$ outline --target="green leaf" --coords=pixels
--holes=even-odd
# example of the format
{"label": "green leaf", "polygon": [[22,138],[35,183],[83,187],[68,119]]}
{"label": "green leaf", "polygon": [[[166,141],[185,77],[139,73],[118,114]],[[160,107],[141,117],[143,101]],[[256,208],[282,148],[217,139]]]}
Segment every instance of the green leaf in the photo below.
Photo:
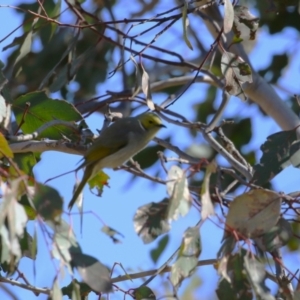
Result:
{"label": "green leaf", "polygon": [[107,293],[112,290],[112,286],[109,269],[106,267],[96,259],[94,257],[81,253],[81,251],[78,251],[78,248],[72,247],[69,249],[72,259],[72,264],[78,271],[82,278],[84,282],[90,286],[93,291]]}
{"label": "green leaf", "polygon": [[86,284],[81,282],[79,283],[75,278],[72,282],[72,294],[70,298],[72,297],[72,300],[82,300],[83,296],[84,297],[86,298],[87,296],[91,291],[90,287]]}
{"label": "green leaf", "polygon": [[183,170],[174,164],[170,169],[168,173],[168,180],[166,185],[168,194],[170,195],[170,197],[167,216],[167,220],[176,220],[179,215],[184,216],[188,213],[191,206],[191,197],[189,192],[187,179]]}
{"label": "green leaf", "polygon": [[215,114],[216,110],[214,106],[215,100],[217,96],[217,92],[218,90],[217,88],[213,86],[209,86],[209,87],[205,96],[205,100],[206,99],[203,103],[199,104],[196,105],[197,112],[196,121],[199,121],[204,123],[209,121],[208,116]]}
{"label": "green leaf", "polygon": [[278,132],[267,137],[266,142],[259,148],[262,150],[263,154],[260,160],[260,163],[254,166],[254,172],[252,182],[258,185],[261,185],[266,182],[270,180],[274,177],[286,167],[290,165],[290,161],[291,155],[291,147],[293,143],[297,140],[296,132],[294,129],[289,131],[284,131]]}
{"label": "green leaf", "polygon": [[105,172],[101,171],[100,172],[96,174],[93,178],[88,181],[88,182],[90,189],[97,188],[98,194],[99,196],[102,195],[103,189],[105,185],[108,186],[108,179],[110,179],[110,178]]}
{"label": "green leaf", "polygon": [[228,124],[226,124],[222,127],[225,135],[232,141],[237,149],[239,149],[243,146],[248,144],[252,138],[253,134],[251,129],[252,125],[252,121],[251,118],[244,118],[240,120],[234,120],[234,123]]}
{"label": "green leaf", "polygon": [[297,251],[300,247],[300,241],[298,237],[300,234],[300,225],[297,220],[296,222],[291,222],[292,231],[294,234],[292,238],[288,241],[287,246],[290,252],[291,251]]}
{"label": "green leaf", "polygon": [[[78,35],[76,35],[71,37],[67,48],[62,55],[59,60],[48,73],[42,81],[40,85],[39,86],[39,90],[42,90],[46,85],[49,81],[52,76],[55,75],[56,70],[64,59],[66,59],[68,55],[70,55],[71,51],[74,51],[74,49],[78,40]],[[71,70],[73,61],[67,63],[67,65],[69,69],[69,72],[62,72],[61,71],[60,76],[58,76],[56,80],[58,83],[57,85],[52,84],[51,92],[53,92],[57,91],[66,83],[71,80],[70,78],[74,77],[69,73],[73,70]],[[60,77],[63,74],[65,78]]]}
{"label": "green leaf", "polygon": [[252,190],[237,197],[231,202],[226,221],[226,229],[224,236],[229,236],[235,230],[241,239],[258,237],[266,233],[274,226],[275,226],[280,216],[280,213],[282,197],[277,193],[269,190],[257,189],[256,190]]}
{"label": "green leaf", "polygon": [[51,294],[51,298],[56,300],[62,300],[63,298],[62,290],[60,289],[57,279],[55,279],[55,280],[52,287]]}
{"label": "green leaf", "polygon": [[33,33],[30,29],[30,31],[24,34],[22,38],[24,38],[20,48],[19,49],[19,55],[16,57],[14,65],[15,65],[31,51],[32,42],[33,38]]}
{"label": "green leaf", "polygon": [[194,273],[197,266],[199,256],[202,250],[200,236],[199,231],[199,227],[190,227],[185,231],[179,252],[178,257],[176,261],[172,266],[171,270],[170,279],[173,286],[177,289],[185,278],[190,277]]}
{"label": "green leaf", "polygon": [[[0,263],[1,269],[5,272],[13,272],[15,268],[15,266],[12,266],[12,263],[14,263],[14,260],[10,254],[10,250],[9,233],[5,225],[0,228]],[[1,210],[1,206],[0,208]]]}
{"label": "green leaf", "polygon": [[63,295],[69,297],[69,299],[75,300],[79,300],[86,299],[83,297],[87,297],[90,292],[92,292],[92,290],[86,283],[77,281],[76,279],[73,279],[68,286],[62,288]]}
{"label": "green leaf", "polygon": [[7,141],[1,132],[0,133],[0,158],[4,157],[13,158],[13,156],[14,156],[12,151],[9,146]]}
{"label": "green leaf", "polygon": [[163,252],[166,248],[169,242],[169,235],[166,235],[160,239],[156,247],[150,251],[150,255],[152,259],[153,262],[156,263]]}
{"label": "green leaf", "polygon": [[246,272],[257,299],[270,300],[275,300],[275,297],[271,294],[269,289],[266,287],[264,282],[266,277],[266,272],[263,264],[258,261],[254,258],[250,258],[246,255],[245,254],[244,260],[244,264]]}
{"label": "green leaf", "polygon": [[134,298],[134,299],[139,300],[156,300],[156,297],[152,290],[149,287],[145,286],[140,286],[139,288],[133,289],[133,293],[132,294]]}
{"label": "green leaf", "polygon": [[222,242],[221,246],[217,254],[217,256],[218,258],[226,256],[228,257],[232,252],[233,251],[236,244],[236,241],[234,236],[232,235],[228,235],[230,236],[224,236]]}
{"label": "green leaf", "polygon": [[146,98],[147,105],[150,110],[153,111],[155,110],[155,106],[152,99],[150,87],[150,79],[148,74],[144,68],[142,64],[140,64],[142,71],[142,76],[141,80],[142,90]]}
{"label": "green leaf", "polygon": [[18,165],[19,169],[23,171],[26,174],[32,177],[34,176],[33,172],[33,168],[37,163],[38,162],[35,155],[33,153],[29,152],[25,153],[16,153],[14,156],[14,162]]}
{"label": "green leaf", "polygon": [[[20,97],[14,101],[13,110],[19,125],[23,118],[25,123],[20,127],[24,133],[32,133],[46,123],[55,119],[65,121],[76,122],[82,119],[82,117],[78,111],[74,107],[74,106],[63,100],[56,100],[48,98],[44,92],[36,92],[32,93],[29,93]],[[46,129],[40,134],[39,138],[61,139],[64,135],[73,140],[77,140],[77,135],[74,134],[73,130],[65,126],[57,125],[58,126],[53,126]]]}
{"label": "green leaf", "polygon": [[[218,272],[223,278],[220,279],[216,292],[218,296],[219,300],[252,300],[253,298],[252,291],[249,285],[248,277],[245,275],[244,264],[244,256],[246,255],[246,251],[242,250],[241,252],[234,255],[229,255],[226,260],[227,260],[226,265],[222,266],[219,264]],[[223,266],[223,270],[219,269]]]}
{"label": "green leaf", "polygon": [[142,239],[144,243],[149,243],[156,239],[159,236],[169,231],[170,227],[169,223],[166,221],[167,211],[169,199],[165,198],[160,202],[156,203],[152,202],[143,206],[139,207],[134,217],[134,227],[136,232]]}
{"label": "green leaf", "polygon": [[0,123],[3,122],[3,118],[7,117],[7,106],[8,104],[12,104],[13,101],[9,90],[8,85],[7,87],[8,80],[4,75],[2,70],[4,66],[3,62],[0,59],[0,88],[1,104],[0,102],[1,108],[0,108],[2,119],[0,122]]}
{"label": "green leaf", "polygon": [[32,200],[35,206],[37,213],[41,215],[45,220],[57,220],[57,217],[61,215],[63,207],[63,199],[55,189],[49,186],[37,183],[36,182],[35,188],[35,192],[34,196]]}
{"label": "green leaf", "polygon": [[[24,256],[34,260],[36,259],[37,250],[36,245],[36,240],[35,241],[27,231],[25,227],[24,234],[20,239],[20,245],[22,253],[22,256]],[[36,238],[36,236],[34,237]]]}
{"label": "green leaf", "polygon": [[142,169],[146,169],[150,167],[156,163],[158,159],[157,152],[166,150],[165,149],[165,148],[159,145],[154,145],[156,146],[150,146],[144,149],[133,157],[134,160],[137,161]]}
{"label": "green leaf", "polygon": [[263,251],[273,252],[274,251],[281,247],[286,245],[293,236],[294,234],[291,225],[288,221],[283,218],[280,218],[275,226],[273,227],[266,233],[260,237],[255,239],[255,241],[259,248]]}
{"label": "green leaf", "polygon": [[211,200],[209,188],[210,186],[210,178],[211,174],[216,172],[217,168],[215,161],[211,161],[206,168],[206,170],[201,189],[201,194],[200,192],[202,206],[201,213],[201,218],[204,220],[210,216],[215,214],[214,207]]}
{"label": "green leaf", "polygon": [[2,201],[0,204],[0,224],[1,246],[1,263],[5,261],[11,264],[12,259],[15,263],[22,257],[21,247],[19,242],[19,238],[23,236],[25,227],[27,223],[27,217],[23,206],[18,203],[18,187],[22,180],[21,178],[11,181],[9,185],[3,183],[1,184],[2,196]]}
{"label": "green leaf", "polygon": [[[27,216],[29,220],[34,220],[36,218],[37,214],[37,212],[32,201],[28,198],[27,194],[24,194],[19,201],[19,203],[23,206]],[[31,189],[32,187],[27,186],[27,189]]]}

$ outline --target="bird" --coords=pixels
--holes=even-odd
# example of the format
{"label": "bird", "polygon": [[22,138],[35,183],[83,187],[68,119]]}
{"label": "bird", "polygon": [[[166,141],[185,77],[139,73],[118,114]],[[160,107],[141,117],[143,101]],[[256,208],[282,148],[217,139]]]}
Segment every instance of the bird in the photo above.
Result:
{"label": "bird", "polygon": [[144,149],[147,145],[155,136],[161,128],[166,127],[159,116],[153,112],[147,112],[133,117],[127,117],[119,119],[103,130],[98,137],[87,151],[82,160],[82,163],[75,169],[76,173],[80,168],[85,168],[82,179],[75,191],[71,200],[68,205],[70,211],[83,189],[86,183],[104,168],[115,168],[121,165],[137,153]]}

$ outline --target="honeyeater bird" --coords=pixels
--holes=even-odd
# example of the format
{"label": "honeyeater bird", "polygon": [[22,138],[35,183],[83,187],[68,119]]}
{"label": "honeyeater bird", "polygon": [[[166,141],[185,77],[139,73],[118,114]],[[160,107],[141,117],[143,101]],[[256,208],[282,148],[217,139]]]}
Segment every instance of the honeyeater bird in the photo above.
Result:
{"label": "honeyeater bird", "polygon": [[80,168],[85,168],[83,178],[75,191],[71,200],[68,206],[69,209],[71,209],[87,182],[91,179],[104,168],[115,168],[121,165],[145,147],[155,136],[159,129],[165,126],[159,116],[152,112],[147,112],[134,117],[128,117],[119,119],[102,131],[99,137],[98,137],[87,151],[83,158],[83,162],[76,169],[77,172]]}

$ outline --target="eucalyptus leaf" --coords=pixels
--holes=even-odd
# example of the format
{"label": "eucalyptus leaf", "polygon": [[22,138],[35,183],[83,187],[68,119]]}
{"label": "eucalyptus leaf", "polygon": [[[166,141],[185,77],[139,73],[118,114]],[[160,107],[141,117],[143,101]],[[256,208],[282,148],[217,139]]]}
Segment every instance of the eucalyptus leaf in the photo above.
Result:
{"label": "eucalyptus leaf", "polygon": [[152,202],[143,206],[139,207],[134,217],[134,227],[136,232],[142,239],[144,243],[149,243],[156,239],[159,236],[169,231],[170,229],[170,225],[166,220],[167,212],[169,201],[170,200],[166,198],[161,201],[157,203]]}

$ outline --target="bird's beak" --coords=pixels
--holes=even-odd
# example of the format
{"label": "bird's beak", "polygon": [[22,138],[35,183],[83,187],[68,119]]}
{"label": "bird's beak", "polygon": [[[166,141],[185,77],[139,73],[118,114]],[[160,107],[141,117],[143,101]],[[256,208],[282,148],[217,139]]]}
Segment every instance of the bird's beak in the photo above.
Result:
{"label": "bird's beak", "polygon": [[161,125],[158,125],[158,127],[162,128],[166,128],[168,127],[163,124],[159,124]]}

